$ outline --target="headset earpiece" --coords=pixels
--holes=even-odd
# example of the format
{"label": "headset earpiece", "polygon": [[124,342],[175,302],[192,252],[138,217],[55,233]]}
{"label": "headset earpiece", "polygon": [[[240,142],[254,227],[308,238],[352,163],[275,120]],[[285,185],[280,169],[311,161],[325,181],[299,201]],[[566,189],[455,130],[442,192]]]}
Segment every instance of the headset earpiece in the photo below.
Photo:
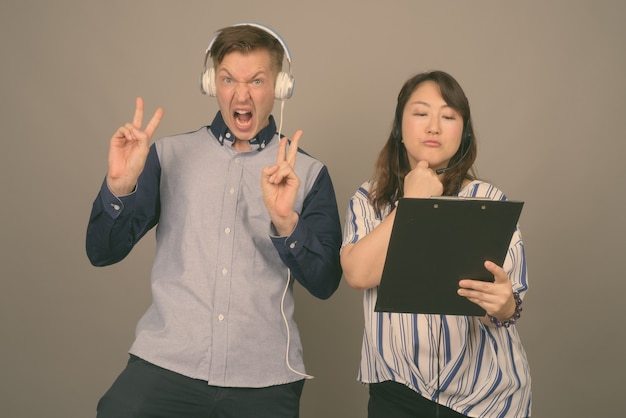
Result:
{"label": "headset earpiece", "polygon": [[[289,67],[289,72],[279,72],[276,79],[274,97],[279,100],[289,99],[293,94],[295,84],[295,80],[291,74],[291,55],[285,43],[278,34],[268,27],[254,23],[241,23],[232,26],[240,26],[247,25],[256,27],[272,35],[282,45]],[[200,87],[201,93],[211,96],[216,96],[217,93],[216,88],[215,71],[213,67],[206,67],[210,60],[210,56],[211,48],[219,33],[210,42],[206,50],[205,55],[204,68],[200,77]]]}

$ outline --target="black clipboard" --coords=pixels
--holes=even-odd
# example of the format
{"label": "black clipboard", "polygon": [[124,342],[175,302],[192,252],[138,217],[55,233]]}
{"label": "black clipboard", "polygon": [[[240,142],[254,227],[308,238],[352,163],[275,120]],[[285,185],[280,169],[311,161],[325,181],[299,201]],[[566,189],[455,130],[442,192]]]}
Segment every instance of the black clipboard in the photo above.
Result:
{"label": "black clipboard", "polygon": [[465,198],[442,198],[400,198],[398,204],[375,307],[375,312],[390,312],[482,316],[486,314],[482,308],[457,294],[458,282],[462,277],[493,282],[493,275],[484,268],[484,260],[490,260],[501,266],[504,261],[521,213],[524,202]]}

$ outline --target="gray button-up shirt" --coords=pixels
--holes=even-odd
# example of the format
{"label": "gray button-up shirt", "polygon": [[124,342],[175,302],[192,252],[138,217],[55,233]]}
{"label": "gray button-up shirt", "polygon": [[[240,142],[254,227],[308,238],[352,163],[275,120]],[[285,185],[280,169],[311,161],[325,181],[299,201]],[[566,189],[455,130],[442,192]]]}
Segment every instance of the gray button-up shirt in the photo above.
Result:
{"label": "gray button-up shirt", "polygon": [[104,183],[94,203],[87,234],[87,254],[94,265],[112,264],[124,258],[136,242],[151,228],[157,224],[157,246],[151,278],[152,304],[137,325],[136,338],[129,352],[159,366],[190,377],[205,380],[211,385],[235,387],[263,387],[302,379],[304,371],[301,343],[293,315],[292,279],[296,279],[317,297],[327,298],[336,290],[341,276],[339,257],[341,230],[334,191],[327,169],[322,163],[302,152],[298,154],[295,170],[302,183],[293,209],[301,215],[295,229],[289,237],[275,236],[261,195],[260,176],[262,168],[275,164],[278,147],[274,121],[257,135],[251,151],[238,153],[231,147],[228,130],[219,112],[210,128],[203,128],[195,132],[159,139],[151,148],[146,165],[134,193],[124,197],[113,196]]}

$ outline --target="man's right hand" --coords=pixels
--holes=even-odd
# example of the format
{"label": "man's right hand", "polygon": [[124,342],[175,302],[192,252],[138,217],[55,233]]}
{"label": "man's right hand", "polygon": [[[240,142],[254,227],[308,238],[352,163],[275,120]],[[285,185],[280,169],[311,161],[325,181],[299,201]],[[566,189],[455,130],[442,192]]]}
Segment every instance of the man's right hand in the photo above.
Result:
{"label": "man's right hand", "polygon": [[108,164],[107,184],[111,192],[117,196],[123,196],[132,192],[136,186],[138,178],[144,168],[152,137],[158,126],[163,116],[163,108],[158,108],[144,130],[142,130],[144,111],[143,99],[139,96],[136,100],[136,109],[132,123],[126,123],[117,130],[110,141]]}

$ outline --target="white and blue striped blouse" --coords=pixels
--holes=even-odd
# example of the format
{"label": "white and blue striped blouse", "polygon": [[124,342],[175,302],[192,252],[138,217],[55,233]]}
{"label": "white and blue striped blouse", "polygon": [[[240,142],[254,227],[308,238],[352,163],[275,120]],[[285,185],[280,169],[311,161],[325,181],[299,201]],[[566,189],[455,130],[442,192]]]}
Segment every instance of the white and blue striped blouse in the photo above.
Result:
{"label": "white and blue striped blouse", "polygon": [[[365,383],[376,383],[390,380],[404,384],[423,396],[470,417],[529,417],[531,410],[531,381],[526,354],[515,326],[498,328],[485,326],[478,317],[373,312],[378,293],[376,287],[364,291],[364,305],[365,325],[358,381]],[[350,201],[345,220],[343,244],[355,243],[374,229],[392,209],[391,205],[382,215],[377,213],[367,200],[372,183],[367,181],[357,191]],[[511,279],[513,288],[523,299],[527,286],[527,273],[523,241],[518,227],[513,236],[503,267]],[[506,200],[504,194],[494,186],[481,181],[473,181],[458,194],[464,197],[485,197],[494,200]]]}

